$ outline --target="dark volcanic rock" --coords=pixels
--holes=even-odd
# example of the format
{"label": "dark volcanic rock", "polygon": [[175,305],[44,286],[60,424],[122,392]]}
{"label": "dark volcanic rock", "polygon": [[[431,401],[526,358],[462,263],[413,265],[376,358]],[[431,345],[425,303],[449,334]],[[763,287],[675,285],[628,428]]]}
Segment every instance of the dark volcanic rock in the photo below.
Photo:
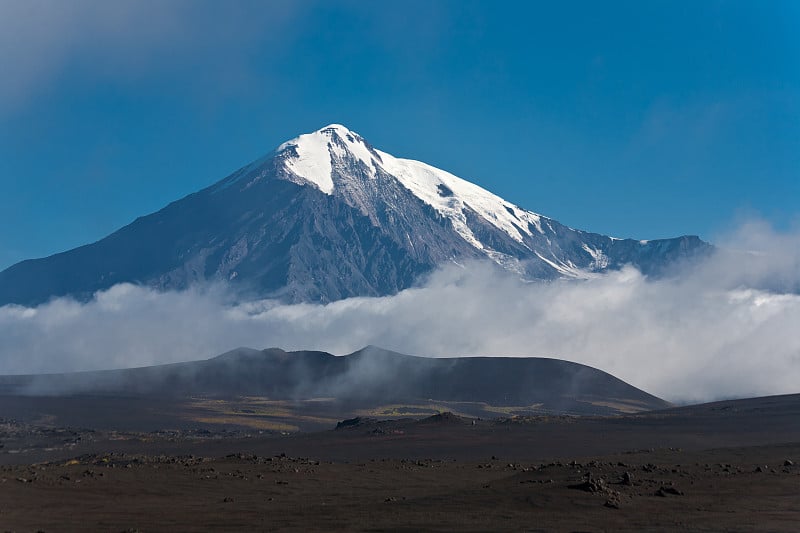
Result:
{"label": "dark volcanic rock", "polygon": [[377,423],[377,419],[360,417],[356,417],[351,419],[347,419],[337,423],[336,427],[335,429],[339,430],[340,429],[353,428],[373,425]]}
{"label": "dark volcanic rock", "polygon": [[610,508],[615,509],[619,509],[620,507],[620,503],[618,498],[609,498],[604,504],[604,506]]}
{"label": "dark volcanic rock", "polygon": [[595,478],[588,474],[584,482],[577,484],[570,485],[569,488],[592,493],[604,493],[609,491],[607,484],[602,478]]}
{"label": "dark volcanic rock", "polygon": [[662,486],[656,491],[656,495],[661,497],[665,497],[669,495],[673,495],[682,496],[683,492],[671,486]]}
{"label": "dark volcanic rock", "polygon": [[424,425],[434,424],[439,425],[463,425],[470,424],[471,420],[461,417],[450,412],[443,412],[421,420],[417,423]]}

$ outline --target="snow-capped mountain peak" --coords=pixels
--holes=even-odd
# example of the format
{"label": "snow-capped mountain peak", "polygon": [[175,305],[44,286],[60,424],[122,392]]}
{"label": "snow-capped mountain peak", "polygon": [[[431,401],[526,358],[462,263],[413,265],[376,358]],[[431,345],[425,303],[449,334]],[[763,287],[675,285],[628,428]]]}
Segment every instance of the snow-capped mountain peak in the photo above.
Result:
{"label": "snow-capped mountain peak", "polygon": [[275,152],[283,155],[287,169],[299,178],[314,185],[327,194],[332,194],[334,190],[334,183],[332,177],[333,158],[345,158],[348,154],[364,164],[370,174],[374,176],[376,163],[374,159],[381,159],[372,147],[359,135],[339,124],[331,124],[314,132],[301,135],[280,145]]}
{"label": "snow-capped mountain peak", "polygon": [[180,289],[208,281],[223,281],[241,289],[243,294],[281,298],[292,301],[330,301],[357,295],[388,295],[413,285],[418,277],[443,264],[486,258],[527,280],[585,276],[633,263],[645,273],[659,273],[669,262],[705,252],[710,247],[695,236],[651,241],[621,240],[577,230],[517,206],[475,184],[430,165],[377,150],[360,135],[337,123],[295,138],[216,183],[137,220],[96,243],[42,259],[25,261],[0,272],[0,303],[32,304],[67,294],[83,298],[121,282],[144,284],[161,289]]}
{"label": "snow-capped mountain peak", "polygon": [[394,157],[390,154],[373,148],[363,137],[340,124],[331,124],[314,132],[302,135],[280,145],[275,151],[284,158],[286,168],[295,182],[312,184],[327,194],[336,194],[336,182],[348,178],[342,171],[336,172],[335,167],[348,160],[361,163],[366,174],[371,178],[380,177],[396,181],[444,217],[450,219],[455,230],[472,245],[481,250],[486,248],[470,229],[467,223],[467,210],[471,210],[519,243],[523,243],[523,236],[543,232],[540,215],[524,210],[480,187],[445,171],[418,161]]}

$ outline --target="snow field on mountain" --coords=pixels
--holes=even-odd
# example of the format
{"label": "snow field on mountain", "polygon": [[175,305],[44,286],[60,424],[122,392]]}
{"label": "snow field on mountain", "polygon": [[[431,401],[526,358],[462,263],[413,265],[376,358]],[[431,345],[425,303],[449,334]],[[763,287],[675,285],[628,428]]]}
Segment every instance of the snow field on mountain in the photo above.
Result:
{"label": "snow field on mountain", "polygon": [[376,150],[380,160],[376,159],[361,136],[338,124],[332,124],[312,133],[302,135],[278,146],[277,153],[294,148],[298,156],[287,158],[286,165],[292,173],[314,185],[327,194],[335,194],[335,186],[332,176],[332,156],[345,159],[349,156],[363,163],[371,177],[375,177],[378,164],[386,172],[424,202],[452,221],[455,230],[468,242],[482,251],[484,246],[474,235],[467,224],[465,209],[471,209],[491,224],[504,232],[518,242],[523,243],[523,234],[532,235],[530,225],[534,226],[539,233],[543,233],[539,215],[523,210],[482,188],[445,171],[415,160],[397,158],[388,153]]}

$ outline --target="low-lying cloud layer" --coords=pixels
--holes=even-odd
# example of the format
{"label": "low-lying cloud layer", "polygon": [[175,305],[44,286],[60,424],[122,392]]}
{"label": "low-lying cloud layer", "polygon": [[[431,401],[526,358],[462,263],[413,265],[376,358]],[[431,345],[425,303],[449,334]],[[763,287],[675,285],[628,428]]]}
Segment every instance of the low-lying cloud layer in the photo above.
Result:
{"label": "low-lying cloud layer", "polygon": [[727,248],[747,251],[718,253],[690,272],[669,279],[649,280],[631,267],[581,282],[524,283],[485,264],[440,268],[418,287],[384,298],[353,298],[326,305],[285,305],[270,301],[231,304],[222,288],[162,293],[124,283],[98,294],[88,304],[62,298],[34,308],[11,306],[0,307],[0,374],[52,372],[138,366],[206,358],[238,346],[319,349],[342,355],[371,344],[410,354],[433,356],[487,355],[506,356],[545,356],[571,360],[603,369],[647,391],[673,401],[692,401],[800,391],[800,238],[796,235],[776,234],[760,224],[749,224],[726,241]]}

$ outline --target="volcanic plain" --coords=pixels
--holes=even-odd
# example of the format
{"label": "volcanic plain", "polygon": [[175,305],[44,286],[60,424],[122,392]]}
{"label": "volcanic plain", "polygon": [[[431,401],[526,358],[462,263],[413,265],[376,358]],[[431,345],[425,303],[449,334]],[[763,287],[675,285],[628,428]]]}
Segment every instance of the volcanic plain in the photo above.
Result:
{"label": "volcanic plain", "polygon": [[[109,383],[128,383],[118,375],[97,390],[61,390],[47,396],[42,389],[13,390],[32,386],[30,378],[10,377],[0,380],[0,531],[327,531],[797,531],[800,524],[800,395],[776,396],[675,407],[614,379],[615,393],[607,398],[592,393],[554,407],[554,388],[549,397],[461,398],[459,388],[441,389],[441,398],[406,396],[408,388],[382,404],[369,395],[340,402],[325,398],[295,398],[216,391],[188,390],[172,378],[174,395],[121,388],[115,396]],[[549,369],[580,371],[589,384],[612,378],[557,364]],[[457,372],[482,364],[451,362]],[[287,357],[265,352],[259,360]]]}

